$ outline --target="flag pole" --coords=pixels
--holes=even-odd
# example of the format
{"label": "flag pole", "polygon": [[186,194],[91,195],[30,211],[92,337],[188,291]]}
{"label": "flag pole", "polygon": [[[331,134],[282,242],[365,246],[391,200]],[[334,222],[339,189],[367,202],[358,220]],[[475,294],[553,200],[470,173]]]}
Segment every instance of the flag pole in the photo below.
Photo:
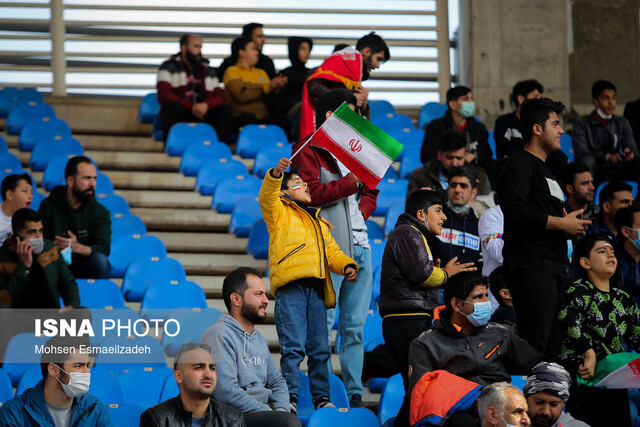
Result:
{"label": "flag pole", "polygon": [[289,162],[290,161],[306,146],[310,141],[313,137],[317,131],[313,133],[298,150],[289,158]]}

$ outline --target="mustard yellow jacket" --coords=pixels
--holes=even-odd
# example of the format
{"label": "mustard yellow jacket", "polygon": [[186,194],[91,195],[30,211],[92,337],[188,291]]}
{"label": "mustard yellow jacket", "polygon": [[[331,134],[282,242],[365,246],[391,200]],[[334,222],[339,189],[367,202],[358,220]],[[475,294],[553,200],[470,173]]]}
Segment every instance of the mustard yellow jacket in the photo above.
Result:
{"label": "mustard yellow jacket", "polygon": [[335,308],[336,298],[331,279],[330,271],[343,275],[346,267],[350,264],[357,265],[355,261],[343,253],[329,232],[331,225],[318,215],[320,208],[316,212],[315,217],[292,201],[279,195],[282,181],[282,173],[280,178],[272,178],[270,169],[266,174],[259,195],[261,211],[269,233],[269,267],[271,292],[275,295],[279,287],[298,279],[313,277],[325,280],[324,291],[326,308]]}

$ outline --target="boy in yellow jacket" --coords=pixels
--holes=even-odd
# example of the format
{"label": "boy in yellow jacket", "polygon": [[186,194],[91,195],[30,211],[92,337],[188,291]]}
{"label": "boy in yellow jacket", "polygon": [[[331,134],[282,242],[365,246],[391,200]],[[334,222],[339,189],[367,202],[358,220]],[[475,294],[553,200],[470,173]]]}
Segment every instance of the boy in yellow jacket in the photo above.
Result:
{"label": "boy in yellow jacket", "polygon": [[275,296],[275,318],[281,353],[281,369],[289,390],[291,402],[291,411],[297,414],[297,398],[300,386],[299,367],[306,353],[308,357],[310,388],[315,408],[333,407],[330,398],[328,363],[331,351],[327,342],[326,308],[335,307],[336,302],[330,272],[342,274],[351,282],[356,281],[358,268],[357,263],[343,253],[329,232],[330,224],[319,216],[319,208],[310,206],[311,200],[306,183],[291,172],[283,173],[290,165],[288,158],[283,158],[265,176],[259,195],[261,211],[269,233],[269,266],[271,291]]}

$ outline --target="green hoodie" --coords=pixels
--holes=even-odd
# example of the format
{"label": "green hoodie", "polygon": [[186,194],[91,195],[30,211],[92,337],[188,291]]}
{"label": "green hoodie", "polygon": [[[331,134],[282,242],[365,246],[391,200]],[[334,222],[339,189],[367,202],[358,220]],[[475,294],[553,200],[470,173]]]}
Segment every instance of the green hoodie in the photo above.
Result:
{"label": "green hoodie", "polygon": [[69,236],[65,233],[69,230],[77,236],[78,242],[91,247],[92,253],[102,253],[109,256],[111,236],[111,220],[109,211],[93,197],[77,209],[72,209],[66,199],[67,186],[56,186],[47,198],[41,202],[39,209],[44,228],[44,237],[51,240],[55,240],[55,236]]}

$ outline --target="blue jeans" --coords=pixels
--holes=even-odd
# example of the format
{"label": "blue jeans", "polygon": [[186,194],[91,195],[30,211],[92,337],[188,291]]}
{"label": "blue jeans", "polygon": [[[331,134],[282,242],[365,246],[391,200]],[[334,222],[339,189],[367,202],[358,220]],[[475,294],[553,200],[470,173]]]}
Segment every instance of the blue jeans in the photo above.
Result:
{"label": "blue jeans", "polygon": [[275,321],[279,341],[281,357],[280,366],[290,394],[299,395],[300,382],[299,375],[300,365],[306,353],[308,360],[309,377],[311,394],[314,401],[323,397],[330,398],[330,392],[328,364],[330,357],[330,349],[326,339],[327,334],[326,323],[326,309],[324,303],[312,287],[298,284],[288,284],[278,289],[275,296]]}
{"label": "blue jeans", "polygon": [[106,254],[100,253],[92,253],[89,257],[77,256],[73,257],[71,265],[68,266],[75,278],[100,279],[109,279],[111,267]]}
{"label": "blue jeans", "polygon": [[[339,310],[339,329],[341,340],[339,352],[343,380],[349,399],[357,394],[363,396],[364,390],[361,379],[362,374],[364,353],[363,344],[363,329],[369,309],[372,291],[372,284],[373,280],[372,271],[371,250],[355,244],[354,249],[355,255],[354,259],[359,267],[357,282],[350,283],[344,276],[332,273],[332,279]],[[329,309],[327,313],[328,342],[331,343],[331,329],[335,321],[336,309]]]}

